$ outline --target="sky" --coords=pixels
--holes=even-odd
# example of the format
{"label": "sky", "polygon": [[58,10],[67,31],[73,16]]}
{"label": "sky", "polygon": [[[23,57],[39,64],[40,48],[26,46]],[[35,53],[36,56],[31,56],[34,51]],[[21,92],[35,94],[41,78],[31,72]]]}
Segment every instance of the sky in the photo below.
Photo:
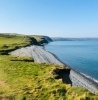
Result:
{"label": "sky", "polygon": [[46,35],[52,37],[98,37],[98,0],[0,0],[0,33],[15,33],[31,35]]}

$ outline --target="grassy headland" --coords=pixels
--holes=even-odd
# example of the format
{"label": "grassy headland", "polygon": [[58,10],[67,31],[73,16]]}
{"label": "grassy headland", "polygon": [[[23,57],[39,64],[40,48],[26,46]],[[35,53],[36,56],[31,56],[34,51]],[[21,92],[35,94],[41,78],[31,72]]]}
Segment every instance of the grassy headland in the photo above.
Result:
{"label": "grassy headland", "polygon": [[21,47],[24,47],[33,44],[31,45],[35,44],[33,45],[39,45],[44,43],[48,43],[49,42],[45,40],[47,39],[43,38],[43,36],[31,36],[21,35],[15,34],[17,35],[11,34],[0,34],[0,54],[8,54],[8,52],[12,51]]}
{"label": "grassy headland", "polygon": [[39,41],[43,41],[43,37],[38,36],[36,37],[30,36],[12,35],[5,35],[1,34],[0,37],[0,53],[1,51],[0,58],[0,100],[98,100],[98,94],[94,94],[83,88],[79,87],[71,87],[71,85],[65,82],[65,83],[62,82],[62,78],[57,79],[55,78],[59,77],[58,71],[62,70],[66,70],[67,71],[68,69],[61,66],[56,65],[52,64],[48,64],[42,63],[43,64],[35,63],[34,63],[32,58],[28,57],[23,57],[19,58],[8,55],[5,55],[10,51],[20,47],[26,46],[32,44],[40,44]]}

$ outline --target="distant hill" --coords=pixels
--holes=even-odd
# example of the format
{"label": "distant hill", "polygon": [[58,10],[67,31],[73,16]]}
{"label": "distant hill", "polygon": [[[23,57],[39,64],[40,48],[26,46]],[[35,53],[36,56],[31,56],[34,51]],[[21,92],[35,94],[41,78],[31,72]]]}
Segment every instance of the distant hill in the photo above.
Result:
{"label": "distant hill", "polygon": [[36,39],[39,44],[45,44],[53,41],[50,37],[41,35],[29,35],[27,36],[32,37]]}
{"label": "distant hill", "polygon": [[98,40],[98,38],[68,38],[56,37],[54,37],[50,38],[54,41],[80,41],[93,40]]}

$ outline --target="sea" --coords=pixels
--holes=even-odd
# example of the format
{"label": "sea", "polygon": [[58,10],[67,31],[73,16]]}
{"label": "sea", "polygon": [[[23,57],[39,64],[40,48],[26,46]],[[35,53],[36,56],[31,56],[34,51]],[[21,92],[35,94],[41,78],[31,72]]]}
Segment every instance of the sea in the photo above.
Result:
{"label": "sea", "polygon": [[97,82],[98,82],[98,40],[82,40],[84,41],[80,40],[82,41],[56,41],[52,42],[45,46],[45,49],[52,53],[54,53],[61,61],[69,66],[73,69],[79,72],[80,73],[84,74],[85,76],[90,78]]}

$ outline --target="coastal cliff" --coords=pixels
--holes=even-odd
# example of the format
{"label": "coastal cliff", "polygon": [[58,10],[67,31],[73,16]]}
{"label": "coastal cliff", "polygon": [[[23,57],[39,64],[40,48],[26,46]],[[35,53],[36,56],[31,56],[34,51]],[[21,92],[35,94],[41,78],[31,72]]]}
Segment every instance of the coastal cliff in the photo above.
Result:
{"label": "coastal cliff", "polygon": [[[0,100],[25,100],[29,99],[40,100],[55,100],[79,100],[83,99],[84,100],[97,100],[98,96],[96,92],[97,90],[96,85],[92,83],[92,85],[90,85],[91,81],[87,81],[88,79],[79,73],[75,71],[65,64],[62,63],[57,56],[45,50],[44,45],[50,42],[52,40],[48,38],[48,40],[47,41],[47,36],[43,37],[44,36],[29,36],[13,34],[0,34],[0,82]],[[84,86],[83,82],[89,86],[86,86],[87,89],[81,87],[85,87]],[[80,87],[73,87],[77,85]],[[90,90],[91,92],[87,91]]]}
{"label": "coastal cliff", "polygon": [[[67,66],[60,61],[55,55],[51,53],[46,50],[45,50],[44,46],[40,46],[45,44],[53,41],[52,40],[52,39],[47,36],[36,36],[38,35],[30,36],[21,35],[5,34],[6,35],[0,34],[1,40],[1,41],[4,45],[2,46],[1,44],[1,48],[0,50],[1,54],[8,54],[10,52],[11,55],[13,55],[17,57],[25,56],[30,57],[32,57],[34,61],[34,62],[41,63],[49,63],[49,64],[51,63],[61,65],[67,67],[69,66]],[[70,85],[75,86],[81,86],[86,88],[90,91],[94,93],[98,91],[98,83],[97,83],[83,75],[77,72],[71,68],[70,67],[70,71],[69,74],[68,74],[72,84]],[[4,44],[5,42],[4,43],[5,38],[7,40],[9,44]],[[21,44],[20,46],[20,42],[17,41],[21,41]],[[14,38],[16,42],[14,43]],[[11,43],[9,42],[11,41]],[[13,44],[11,44],[12,42]],[[13,51],[11,52],[9,51]],[[9,40],[10,38],[10,41]],[[63,75],[64,77],[64,74]]]}
{"label": "coastal cliff", "polygon": [[[10,54],[18,57],[25,56],[32,57],[34,60],[34,62],[41,63],[48,63],[52,64],[50,63],[55,64],[61,65],[67,67],[69,67],[65,65],[53,54],[48,52],[48,50],[47,52],[43,46],[37,46],[33,45],[33,46],[26,47],[24,48],[18,49],[10,53]],[[93,93],[97,92],[98,90],[98,84],[92,80],[79,73],[72,69],[70,69],[69,76],[73,87],[74,86],[81,86],[87,89]]]}

